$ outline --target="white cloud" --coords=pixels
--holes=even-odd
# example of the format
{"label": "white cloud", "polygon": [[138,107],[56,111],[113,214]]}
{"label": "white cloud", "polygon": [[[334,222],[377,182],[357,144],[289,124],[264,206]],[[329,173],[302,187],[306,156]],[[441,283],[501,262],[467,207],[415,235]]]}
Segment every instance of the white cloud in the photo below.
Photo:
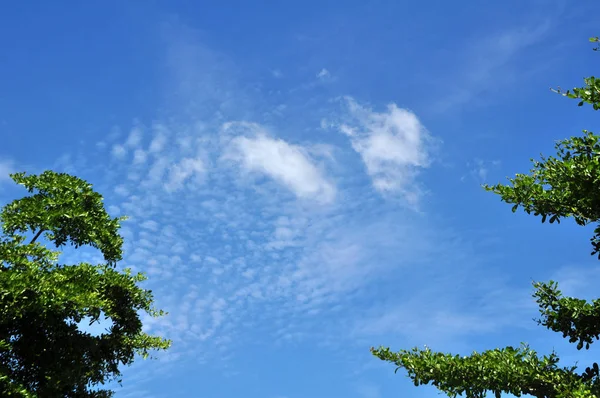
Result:
{"label": "white cloud", "polygon": [[150,220],[146,220],[140,224],[140,227],[156,232],[158,229],[159,225],[156,221]]}
{"label": "white cloud", "polygon": [[[476,157],[472,162],[468,162],[466,166],[470,169],[469,173],[473,179],[477,180],[479,183],[483,183],[487,181],[489,173],[492,170],[497,169],[501,162],[497,160],[491,161],[485,161]],[[466,176],[461,177],[461,181],[465,180]]]}
{"label": "white cloud", "polygon": [[134,153],[134,157],[133,162],[135,165],[141,164],[146,162],[147,156],[146,152],[140,149],[136,149]]}
{"label": "white cloud", "polygon": [[129,190],[128,189],[125,185],[121,184],[119,185],[118,185],[114,188],[114,192],[118,195],[122,196],[126,196],[129,194]]}
{"label": "white cloud", "polygon": [[237,128],[241,128],[251,133],[251,137],[243,136],[237,136],[232,139],[227,149],[224,159],[236,161],[249,171],[265,174],[294,192],[299,198],[314,199],[323,203],[330,203],[334,200],[336,193],[335,186],[325,178],[322,171],[316,166],[306,150],[302,146],[290,144],[280,139],[270,137],[265,130],[258,125],[246,123],[231,123],[224,126],[225,131]]}
{"label": "white cloud", "polygon": [[163,178],[168,168],[169,161],[164,156],[160,158],[156,159],[149,169],[146,180],[144,182],[145,185],[155,185],[159,183]]}
{"label": "white cloud", "polygon": [[318,72],[316,76],[320,79],[323,80],[328,78],[332,76],[331,75],[329,71],[327,69],[323,68],[324,69],[320,69],[322,70]]}
{"label": "white cloud", "polygon": [[127,154],[127,150],[124,146],[119,144],[115,144],[114,146],[113,144],[112,150],[111,152],[114,157],[120,160],[124,159]]}
{"label": "white cloud", "polygon": [[351,121],[337,125],[338,129],[350,138],[353,149],[360,154],[375,187],[381,193],[400,193],[409,204],[416,204],[421,192],[415,182],[415,177],[419,170],[429,166],[430,160],[431,139],[427,131],[415,114],[405,109],[398,108],[396,104],[389,104],[386,112],[379,113],[358,104],[354,99],[347,97],[346,101]]}
{"label": "white cloud", "polygon": [[167,142],[167,134],[168,130],[164,125],[160,124],[156,124],[153,126],[154,136],[149,147],[148,152],[155,154],[162,151],[165,146]]}
{"label": "white cloud", "polygon": [[142,129],[139,126],[133,127],[124,145],[128,148],[134,149],[138,147],[141,143],[142,139]]}
{"label": "white cloud", "polygon": [[[106,186],[115,189],[120,208],[135,221],[124,228],[126,266],[136,266],[150,276],[147,286],[155,292],[157,305],[168,312],[169,316],[157,319],[144,318],[145,330],[174,339],[173,353],[190,359],[197,356],[220,357],[221,350],[233,351],[255,334],[285,345],[302,339],[333,340],[330,344],[346,344],[354,339],[379,337],[383,333],[394,333],[398,324],[410,320],[408,332],[431,336],[447,325],[456,337],[470,318],[461,312],[455,320],[438,311],[434,320],[422,321],[431,301],[427,295],[422,295],[408,307],[378,306],[364,310],[365,304],[371,302],[369,292],[375,290],[395,296],[398,286],[430,286],[437,289],[441,284],[415,279],[412,275],[430,272],[440,274],[452,268],[447,263],[463,263],[462,259],[450,258],[451,253],[465,253],[464,247],[448,247],[443,241],[454,239],[443,231],[427,232],[428,227],[409,218],[412,212],[375,208],[355,197],[334,206],[306,206],[304,201],[292,200],[282,195],[268,195],[231,183],[235,175],[227,162],[201,162],[169,135],[159,153],[148,157],[146,164],[118,163],[115,174],[107,175]],[[297,195],[308,199],[331,200],[336,188],[326,179],[314,159],[330,157],[333,149],[294,145],[268,135],[259,125],[234,123],[225,127],[218,145],[205,150],[219,157],[219,149],[225,149],[225,157],[247,172],[267,176]],[[165,183],[180,187],[197,174],[204,175],[206,165],[212,165],[205,184],[196,189],[184,189],[171,196],[163,188]],[[155,175],[156,183],[147,185],[121,179],[133,168],[143,175]],[[443,304],[469,290],[462,285],[457,289],[446,289]],[[393,283],[393,294],[383,289]],[[386,319],[381,308],[390,309]],[[365,325],[356,325],[357,315]],[[196,152],[201,149],[199,144],[191,149]],[[474,321],[483,319],[474,314]],[[186,141],[196,145],[198,140]],[[438,265],[439,258],[447,260]]]}
{"label": "white cloud", "polygon": [[[157,306],[169,312],[169,316],[156,319],[144,318],[145,329],[174,340],[172,353],[193,360],[207,360],[212,365],[227,362],[222,352],[235,353],[238,344],[273,340],[291,342],[306,338],[321,341],[321,336],[345,345],[354,340],[356,329],[363,338],[394,331],[399,323],[421,324],[425,333],[439,332],[438,328],[450,323],[455,330],[462,320],[439,317],[438,324],[417,321],[430,309],[427,294],[410,303],[413,311],[376,302],[377,307],[364,310],[375,298],[414,294],[422,285],[437,289],[441,286],[413,275],[451,273],[450,284],[457,271],[449,265],[465,263],[451,253],[465,253],[464,244],[453,248],[443,243],[456,237],[410,219],[409,212],[372,200],[372,189],[358,193],[344,190],[336,202],[338,187],[328,178],[321,163],[336,159],[339,168],[347,167],[335,156],[341,149],[323,144],[293,144],[268,134],[259,124],[231,123],[204,143],[199,141],[229,120],[261,119],[262,111],[238,106],[241,95],[229,76],[222,77],[220,64],[210,65],[214,57],[202,46],[200,56],[194,56],[196,46],[179,45],[173,65],[179,78],[168,87],[184,88],[179,99],[188,98],[181,124],[157,122],[152,128],[149,146],[133,150],[133,159],[117,164],[110,174],[102,172],[109,201],[114,188],[125,196],[112,195],[119,207],[110,211],[130,215],[135,222],[122,229],[125,240],[125,265],[137,266],[151,277],[145,284],[154,292]],[[392,188],[405,196],[418,189],[413,186],[415,170],[429,165],[426,133],[414,115],[393,105],[380,114],[355,105],[343,126],[374,180],[402,184]],[[454,289],[444,285],[444,303],[460,302],[456,297],[469,296],[475,283]],[[268,184],[236,185],[238,166],[242,173],[267,177]],[[263,192],[278,184],[306,201]],[[191,179],[206,175],[206,182],[197,189],[183,189]],[[379,328],[366,331],[354,324],[358,318]],[[382,308],[389,309],[397,316],[380,320]],[[335,202],[335,206],[306,206],[313,200],[328,203]],[[139,174],[139,181],[123,178],[133,171]],[[364,396],[376,396],[377,391],[363,391]],[[234,108],[245,117],[231,117]],[[201,129],[195,125],[198,119],[203,120]],[[188,105],[195,117],[188,118]],[[201,145],[207,154],[198,155]],[[108,145],[99,158],[111,150]],[[226,102],[230,113],[222,109]]]}
{"label": "white cloud", "polygon": [[184,183],[193,176],[201,175],[205,170],[203,162],[200,158],[184,158],[178,163],[174,165],[170,168],[165,188],[169,192],[176,191],[182,188]]}

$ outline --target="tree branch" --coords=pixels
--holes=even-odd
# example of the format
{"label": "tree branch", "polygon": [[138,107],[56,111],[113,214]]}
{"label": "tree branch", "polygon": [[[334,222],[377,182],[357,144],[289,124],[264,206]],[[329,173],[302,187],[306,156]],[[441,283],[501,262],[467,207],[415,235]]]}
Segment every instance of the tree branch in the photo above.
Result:
{"label": "tree branch", "polygon": [[32,239],[29,243],[29,244],[33,244],[45,230],[44,229],[40,229],[37,233]]}

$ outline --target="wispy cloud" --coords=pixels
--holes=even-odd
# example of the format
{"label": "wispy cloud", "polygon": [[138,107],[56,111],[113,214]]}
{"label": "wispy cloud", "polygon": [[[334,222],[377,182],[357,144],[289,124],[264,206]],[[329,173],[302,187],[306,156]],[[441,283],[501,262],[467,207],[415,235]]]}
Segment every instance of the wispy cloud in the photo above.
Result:
{"label": "wispy cloud", "polygon": [[143,135],[143,131],[141,126],[134,126],[131,130],[127,139],[124,145],[125,147],[129,148],[134,149],[138,148],[142,141]]}
{"label": "wispy cloud", "polygon": [[[174,340],[172,350],[158,354],[160,361],[139,361],[124,370],[124,389],[116,385],[118,397],[224,396],[273,397],[336,396],[379,398],[412,385],[368,352],[370,346],[382,344],[398,350],[426,344],[436,351],[463,353],[527,341],[547,353],[561,336],[537,327],[531,318],[538,315],[528,275],[544,280],[553,275],[567,295],[593,297],[600,273],[593,265],[569,266],[554,274],[551,263],[578,262],[576,254],[562,249],[545,258],[522,248],[553,244],[550,235],[527,232],[532,220],[516,217],[507,228],[493,224],[504,216],[502,208],[486,210],[480,190],[461,188],[496,179],[501,167],[518,170],[521,161],[503,152],[503,141],[532,145],[551,127],[568,121],[547,117],[546,105],[536,101],[538,87],[570,80],[568,62],[585,42],[585,14],[594,15],[591,5],[557,9],[554,0],[534,0],[535,5],[516,1],[491,7],[444,7],[445,20],[432,19],[426,4],[407,8],[398,2],[296,9],[272,7],[269,18],[248,18],[251,4],[234,11],[200,4],[123,6],[107,34],[93,38],[99,51],[86,59],[60,49],[82,47],[80,41],[65,44],[61,37],[48,37],[34,58],[76,76],[58,95],[43,73],[22,73],[33,64],[19,54],[8,58],[13,79],[0,103],[7,105],[5,150],[0,157],[0,202],[23,194],[23,188],[5,182],[9,171],[39,172],[48,168],[78,175],[94,185],[112,216],[123,215],[124,259],[118,266],[146,273],[157,307],[169,312],[166,317],[142,319],[145,330]],[[96,249],[66,249],[60,263],[103,262]],[[120,72],[112,75],[114,88],[86,75],[93,67]],[[524,102],[532,106],[527,118],[518,118]],[[398,23],[397,15],[409,11],[410,22]],[[102,323],[86,329],[95,333],[107,326]],[[566,231],[576,247],[577,233]],[[165,21],[165,12],[182,14]],[[497,130],[509,130],[498,141]],[[119,102],[105,95],[112,90]]]}
{"label": "wispy cloud", "polygon": [[393,341],[399,339],[410,344],[425,344],[436,347],[460,344],[466,337],[495,334],[508,329],[529,329],[535,325],[530,319],[535,313],[535,304],[531,297],[531,290],[529,285],[517,288],[501,278],[499,270],[483,271],[474,263],[462,263],[460,269],[450,273],[435,266],[438,274],[430,274],[426,279],[419,281],[418,286],[428,286],[415,291],[411,291],[410,295],[401,295],[402,300],[394,300],[384,305],[374,306],[366,316],[354,325],[355,337],[362,339],[366,338],[375,346],[381,341],[385,344],[384,340]]}
{"label": "wispy cloud", "polygon": [[[235,74],[226,76],[218,66],[232,63],[197,42],[187,30],[180,36],[172,33],[167,57],[171,72],[167,92],[169,114],[145,126],[137,120],[126,135],[107,139],[87,165],[74,168],[89,175],[96,173],[96,188],[106,194],[106,204],[114,215],[126,214],[132,218],[124,224],[125,265],[150,275],[146,285],[153,290],[158,306],[170,312],[166,318],[144,320],[146,330],[173,338],[174,346],[168,355],[187,361],[226,364],[242,343],[262,340],[286,345],[304,339],[319,340],[319,344],[332,346],[396,331],[398,322],[410,322],[412,330],[431,335],[448,328],[459,338],[469,320],[482,320],[480,312],[469,313],[459,306],[455,317],[439,311],[426,321],[420,320],[435,304],[466,303],[473,279],[461,280],[461,289],[450,290],[436,302],[410,288],[421,284],[435,288],[426,278],[436,274],[436,284],[451,286],[458,276],[449,271],[452,261],[463,261],[469,247],[452,232],[440,229],[438,225],[386,198],[394,195],[415,206],[424,189],[418,179],[419,172],[431,165],[435,142],[415,114],[392,103],[382,111],[375,111],[348,97],[342,110],[331,111],[329,126],[337,130],[336,134],[306,135],[285,119],[264,121],[259,101],[245,101],[261,92],[238,88]],[[352,173],[364,171],[376,192],[367,184],[350,189],[338,180],[340,168]],[[373,300],[375,292],[392,297],[402,285],[409,304]],[[113,152],[109,169],[99,161]],[[290,130],[303,140],[289,139]],[[356,155],[343,139],[347,136]],[[338,157],[339,152],[353,155]],[[327,167],[336,162],[336,170]]]}
{"label": "wispy cloud", "polygon": [[487,161],[477,158],[472,161],[467,163],[468,174],[461,177],[461,181],[464,181],[468,176],[480,183],[484,183],[488,181],[489,172],[495,170],[500,166],[500,161],[497,160]]}
{"label": "wispy cloud", "polygon": [[422,193],[415,179],[420,170],[428,167],[431,162],[430,154],[433,144],[431,137],[416,115],[411,111],[399,108],[396,104],[389,104],[385,112],[378,112],[361,105],[352,98],[346,96],[344,100],[347,106],[349,116],[348,120],[332,125],[348,136],[355,151],[359,153],[366,167],[367,173],[371,176],[374,188],[384,194],[392,193],[401,195],[410,205],[416,205]]}
{"label": "wispy cloud", "polygon": [[190,178],[194,176],[201,176],[205,169],[202,159],[198,158],[188,158],[186,157],[177,163],[172,165],[169,171],[165,188],[169,192],[177,191],[182,188],[184,183]]}
{"label": "wispy cloud", "polygon": [[329,80],[333,78],[332,74],[327,69],[323,68],[316,74],[316,76],[319,80],[324,81]]}
{"label": "wispy cloud", "polygon": [[112,148],[111,155],[118,159],[122,159],[127,155],[127,151],[125,147],[124,146],[119,144],[115,144]]}
{"label": "wispy cloud", "polygon": [[[544,20],[535,24],[516,27],[481,36],[462,48],[456,50],[459,55],[455,62],[456,71],[444,76],[445,82],[439,82],[435,84],[444,87],[444,93],[432,107],[439,111],[449,111],[459,106],[465,105],[487,90],[496,88],[510,80],[515,70],[513,63],[522,52],[541,42],[553,26],[550,20]],[[520,74],[525,73],[520,68]]]}

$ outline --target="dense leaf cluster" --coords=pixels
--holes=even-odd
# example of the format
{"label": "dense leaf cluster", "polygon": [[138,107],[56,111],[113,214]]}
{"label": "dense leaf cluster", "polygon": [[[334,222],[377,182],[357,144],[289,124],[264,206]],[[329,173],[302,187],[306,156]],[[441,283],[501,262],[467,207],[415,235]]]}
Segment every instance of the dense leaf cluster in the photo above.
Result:
{"label": "dense leaf cluster", "polygon": [[[542,222],[559,222],[563,218],[573,218],[577,224],[584,226],[593,223],[597,223],[600,219],[600,137],[584,129],[584,135],[580,137],[573,137],[559,142],[556,146],[557,156],[542,157],[540,161],[532,160],[534,166],[528,174],[518,174],[510,180],[510,185],[503,185],[485,186],[486,189],[499,195],[503,201],[513,205],[512,210],[516,211],[520,205],[529,214],[540,216]],[[597,226],[591,239],[593,247],[592,254],[600,254],[600,226]]]}
{"label": "dense leaf cluster", "polygon": [[600,339],[600,298],[589,302],[585,300],[569,297],[563,297],[556,282],[551,281],[548,283],[543,283],[539,282],[534,284],[536,288],[534,295],[539,306],[542,317],[538,323],[553,331],[560,333],[572,343],[577,343],[577,349],[589,348],[593,341]]}
{"label": "dense leaf cluster", "polygon": [[[47,171],[39,175],[12,174],[13,180],[26,187],[31,195],[11,202],[0,213],[0,220],[3,234],[0,238],[0,396],[34,397],[110,397],[112,392],[97,387],[120,376],[120,366],[132,363],[136,354],[147,356],[152,349],[167,349],[170,341],[143,333],[140,312],[159,317],[163,312],[154,310],[152,293],[137,285],[146,278],[141,274],[132,274],[129,270],[119,271],[115,266],[122,256],[122,238],[118,232],[122,218],[111,218],[104,209],[101,195],[93,191],[90,184],[74,176]],[[68,243],[76,246],[89,245],[99,249],[106,261],[102,264],[59,264],[59,248]],[[92,323],[106,318],[112,324],[104,334],[92,335],[77,326],[85,319]],[[42,236],[55,248],[51,249],[37,241]],[[34,236],[29,241],[27,234]]]}
{"label": "dense leaf cluster", "polygon": [[557,364],[559,360],[555,353],[540,358],[529,346],[524,345],[519,348],[508,347],[501,349],[496,349],[461,357],[457,355],[433,352],[429,349],[421,349],[403,350],[395,354],[387,348],[372,349],[373,353],[380,359],[394,363],[399,368],[404,368],[416,386],[430,383],[450,397],[461,395],[469,397],[485,397],[487,392],[493,392],[497,398],[503,393],[509,393],[518,397],[525,394],[541,398],[546,397],[568,397],[589,396],[600,392],[597,373],[590,380],[575,373],[575,367],[560,368]]}

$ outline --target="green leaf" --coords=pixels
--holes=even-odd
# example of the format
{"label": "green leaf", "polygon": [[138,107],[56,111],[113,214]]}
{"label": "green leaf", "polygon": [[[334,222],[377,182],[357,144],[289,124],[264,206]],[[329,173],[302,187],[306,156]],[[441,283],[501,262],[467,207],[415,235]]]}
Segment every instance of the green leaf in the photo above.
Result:
{"label": "green leaf", "polygon": [[[131,364],[137,355],[147,356],[151,351],[167,349],[171,342],[161,337],[148,335],[142,329],[141,315],[159,316],[164,313],[153,308],[153,294],[137,285],[146,277],[126,271],[119,271],[114,267],[121,258],[123,240],[118,231],[121,219],[110,218],[104,208],[101,195],[95,192],[90,184],[74,176],[47,171],[39,175],[12,174],[13,180],[26,188],[30,195],[9,203],[0,212],[0,221],[3,233],[0,240],[0,396],[47,397],[107,397],[112,395],[112,391],[96,389],[101,385],[119,379],[122,367]],[[87,245],[97,248],[104,255],[105,263],[94,265],[86,263],[74,264],[58,264],[59,248],[68,242],[77,247]],[[77,323],[87,317],[94,321],[99,319],[101,313],[114,324],[110,330],[99,336],[93,336],[78,329]],[[44,246],[36,240],[45,232],[51,247]],[[34,237],[28,243],[25,234],[33,231]]]}

